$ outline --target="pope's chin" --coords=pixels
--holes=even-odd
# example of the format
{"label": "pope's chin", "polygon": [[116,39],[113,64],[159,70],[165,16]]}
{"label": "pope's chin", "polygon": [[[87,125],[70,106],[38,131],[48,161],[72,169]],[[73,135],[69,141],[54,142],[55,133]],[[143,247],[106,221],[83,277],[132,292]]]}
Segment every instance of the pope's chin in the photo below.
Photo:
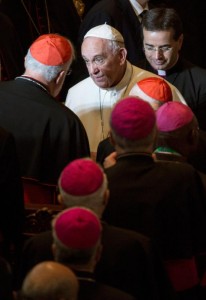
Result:
{"label": "pope's chin", "polygon": [[92,78],[96,85],[99,86],[99,87],[105,89],[103,88],[108,88],[108,83],[103,80],[99,78],[100,79],[96,78],[94,78],[96,79]]}

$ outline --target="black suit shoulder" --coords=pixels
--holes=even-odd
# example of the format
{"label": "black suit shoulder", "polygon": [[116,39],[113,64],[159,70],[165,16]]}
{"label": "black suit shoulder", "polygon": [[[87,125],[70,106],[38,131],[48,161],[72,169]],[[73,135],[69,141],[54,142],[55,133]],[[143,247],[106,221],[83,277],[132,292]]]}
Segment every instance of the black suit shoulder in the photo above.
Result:
{"label": "black suit shoulder", "polygon": [[182,59],[175,67],[170,70],[166,78],[169,82],[176,86],[184,97],[187,103],[193,111],[198,120],[201,129],[206,130],[205,114],[206,112],[206,69],[205,69],[193,64],[190,62]]}
{"label": "black suit shoulder", "polygon": [[18,78],[15,80],[0,83],[0,125],[10,131],[15,137],[22,176],[34,178],[44,182],[56,183],[60,173],[64,166],[72,160],[81,157],[90,156],[89,144],[85,129],[77,116],[70,110],[54,98],[45,90],[33,81]]}

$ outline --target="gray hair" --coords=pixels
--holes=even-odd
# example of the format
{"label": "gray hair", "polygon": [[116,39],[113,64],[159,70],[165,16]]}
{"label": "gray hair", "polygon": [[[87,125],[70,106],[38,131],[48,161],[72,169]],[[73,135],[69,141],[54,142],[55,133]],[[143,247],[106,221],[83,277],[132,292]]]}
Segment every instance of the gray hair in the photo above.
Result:
{"label": "gray hair", "polygon": [[113,40],[108,40],[108,45],[109,49],[111,49],[113,54],[114,54],[119,51],[120,48],[125,48],[125,44],[122,42],[117,41]]}

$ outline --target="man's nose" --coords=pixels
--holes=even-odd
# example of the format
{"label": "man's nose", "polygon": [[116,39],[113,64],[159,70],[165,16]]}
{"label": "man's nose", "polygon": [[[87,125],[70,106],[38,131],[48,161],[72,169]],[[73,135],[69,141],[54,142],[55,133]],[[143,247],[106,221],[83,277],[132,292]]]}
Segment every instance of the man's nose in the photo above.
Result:
{"label": "man's nose", "polygon": [[158,59],[163,57],[163,53],[162,50],[157,48],[156,50],[155,48],[155,58]]}
{"label": "man's nose", "polygon": [[98,68],[96,64],[92,62],[91,62],[88,67],[88,70],[90,74],[94,74],[98,72]]}

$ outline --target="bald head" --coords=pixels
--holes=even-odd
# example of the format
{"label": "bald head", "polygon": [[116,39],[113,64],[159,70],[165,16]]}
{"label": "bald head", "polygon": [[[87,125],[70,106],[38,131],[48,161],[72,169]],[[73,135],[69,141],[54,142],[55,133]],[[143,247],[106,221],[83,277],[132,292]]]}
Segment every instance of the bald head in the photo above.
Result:
{"label": "bald head", "polygon": [[24,280],[22,287],[22,299],[25,300],[29,299],[30,300],[76,300],[79,288],[78,281],[75,274],[67,267],[59,263],[50,261],[40,263],[33,267],[33,269],[29,272]]}

